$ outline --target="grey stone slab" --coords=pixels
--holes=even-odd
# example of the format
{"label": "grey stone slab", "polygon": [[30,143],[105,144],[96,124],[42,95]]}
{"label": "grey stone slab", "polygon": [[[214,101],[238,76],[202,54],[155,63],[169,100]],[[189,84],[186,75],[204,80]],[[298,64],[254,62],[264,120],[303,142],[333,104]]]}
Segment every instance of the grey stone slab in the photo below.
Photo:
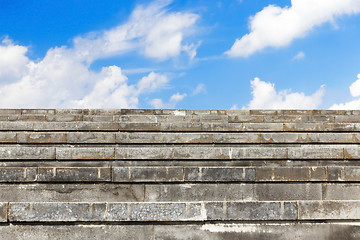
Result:
{"label": "grey stone slab", "polygon": [[18,143],[66,143],[67,141],[67,134],[65,133],[57,132],[59,133],[45,132],[18,132],[17,135],[17,139]]}
{"label": "grey stone slab", "polygon": [[0,143],[16,143],[17,141],[17,136],[16,132],[0,132]]}
{"label": "grey stone slab", "polygon": [[0,182],[33,182],[36,180],[37,176],[37,168],[33,167],[26,168],[18,167],[0,167]]}
{"label": "grey stone slab", "polygon": [[[289,132],[298,131],[321,131],[323,126],[318,123],[284,123],[283,126],[283,130],[286,131],[291,131]],[[331,124],[330,126],[332,126]]]}
{"label": "grey stone slab", "polygon": [[67,114],[57,113],[54,115],[45,115],[46,117],[46,121],[53,122],[71,122],[84,121],[83,116],[80,112],[80,114]]}
{"label": "grey stone slab", "polygon": [[328,180],[331,181],[344,181],[343,167],[333,166],[328,166],[327,168]]}
{"label": "grey stone slab", "polygon": [[62,160],[67,159],[95,159],[104,160],[109,159],[107,160],[114,159],[115,154],[113,147],[56,147],[56,159]]}
{"label": "grey stone slab", "polygon": [[258,201],[286,201],[307,200],[322,200],[322,185],[319,183],[275,183],[277,184],[271,183],[267,183],[265,184],[254,184],[252,187],[254,196],[252,198]]}
{"label": "grey stone slab", "polygon": [[10,184],[0,184],[0,202],[21,202],[25,201],[32,202],[104,202],[140,202],[144,201],[144,193],[145,189],[143,184],[111,184],[99,183],[95,184],[89,183],[74,183],[70,184],[66,183],[46,183],[36,184],[26,183]]}
{"label": "grey stone slab", "polygon": [[6,122],[0,122],[0,130],[3,131],[22,131],[26,130],[31,131],[29,130],[34,130],[34,122],[10,122],[4,121]]}
{"label": "grey stone slab", "polygon": [[83,121],[90,122],[114,122],[114,118],[113,115],[83,115]]}
{"label": "grey stone slab", "polygon": [[343,159],[344,157],[344,150],[343,146],[326,146],[308,145],[304,145],[300,147],[288,147],[288,158],[291,159]]}
{"label": "grey stone slab", "polygon": [[269,147],[255,146],[251,146],[249,147],[232,147],[229,154],[230,154],[230,159],[287,159],[288,157],[288,148],[284,147]]}
{"label": "grey stone slab", "polygon": [[206,220],[206,216],[204,215],[204,211],[202,211],[200,203],[183,203],[178,202],[174,203],[130,203],[130,213],[129,217],[130,221],[192,221]]}
{"label": "grey stone slab", "polygon": [[100,168],[88,167],[66,168],[47,168],[41,167],[43,168],[39,168],[38,173],[37,181],[40,182],[44,181],[47,182],[90,182],[107,181],[111,181],[111,168]]}
{"label": "grey stone slab", "polygon": [[[198,201],[232,201],[247,200],[245,201],[254,200],[252,201],[258,200],[254,194],[256,185],[250,184],[234,184],[229,183],[225,184],[219,184],[209,183],[205,185],[203,184],[165,184],[149,184],[145,185],[145,200],[143,201],[156,202],[181,201],[185,202]],[[281,195],[278,196],[281,198]]]}
{"label": "grey stone slab", "polygon": [[356,220],[360,219],[360,201],[353,201],[349,200],[345,201],[338,200],[340,201],[299,201],[299,220]]}
{"label": "grey stone slab", "polygon": [[6,202],[0,202],[0,222],[7,222],[8,218],[8,203]]}
{"label": "grey stone slab", "polygon": [[114,167],[112,173],[113,181],[118,182],[178,182],[184,180],[184,175],[182,167]]}
{"label": "grey stone slab", "polygon": [[[226,202],[226,220],[297,220],[297,206],[296,202]],[[221,220],[221,218],[218,219]]]}
{"label": "grey stone slab", "polygon": [[335,116],[335,122],[340,123],[359,123],[360,121],[360,116],[358,115],[339,115]]}
{"label": "grey stone slab", "polygon": [[239,181],[255,181],[255,168],[229,167],[203,167],[195,168],[185,167],[184,170],[185,177],[184,179],[185,181],[208,182],[208,181],[213,182]]}
{"label": "grey stone slab", "polygon": [[9,146],[7,147],[0,147],[0,159],[5,160],[15,160],[42,159],[55,159],[55,148],[53,147],[33,147],[13,146]]}
{"label": "grey stone slab", "polygon": [[22,109],[21,112],[22,115],[27,114],[39,114],[43,115],[48,114],[55,114],[56,110],[54,109]]}
{"label": "grey stone slab", "polygon": [[243,130],[246,131],[282,131],[284,130],[284,126],[283,123],[243,123]]}
{"label": "grey stone slab", "polygon": [[109,221],[129,221],[129,215],[130,207],[128,203],[109,203],[107,204],[106,213],[106,220]]}
{"label": "grey stone slab", "polygon": [[[340,170],[340,174],[339,174],[341,178],[342,179],[346,181],[360,181],[360,167],[354,166],[350,166],[348,167],[342,167]],[[342,173],[341,171],[342,169]]]}
{"label": "grey stone slab", "polygon": [[360,147],[358,146],[345,146],[344,149],[344,158],[347,159],[360,159]]}
{"label": "grey stone slab", "polygon": [[258,123],[264,122],[264,116],[258,115],[229,115],[228,118],[228,122],[231,123],[236,123],[253,122],[260,122]]}
{"label": "grey stone slab", "polygon": [[324,167],[277,167],[273,168],[265,167],[255,167],[256,177],[256,181],[278,181],[282,182],[299,181],[327,181],[327,169]]}
{"label": "grey stone slab", "polygon": [[69,132],[68,134],[67,132],[67,137],[66,142],[69,143],[80,143],[78,144],[85,143],[99,143],[97,144],[106,143],[115,143],[115,133],[110,133],[90,132]]}
{"label": "grey stone slab", "polygon": [[326,200],[360,200],[360,184],[356,183],[323,183],[322,185],[322,189],[323,199]]}
{"label": "grey stone slab", "polygon": [[106,217],[106,203],[52,203],[40,202],[38,203],[9,203],[9,209],[8,218],[10,222],[73,222],[84,221],[88,222],[95,221],[104,221]]}

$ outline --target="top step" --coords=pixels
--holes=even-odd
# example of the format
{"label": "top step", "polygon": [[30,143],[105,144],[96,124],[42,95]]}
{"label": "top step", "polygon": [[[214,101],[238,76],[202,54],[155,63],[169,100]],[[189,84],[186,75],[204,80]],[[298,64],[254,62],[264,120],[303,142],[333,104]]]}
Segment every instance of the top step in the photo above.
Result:
{"label": "top step", "polygon": [[82,115],[148,115],[172,115],[177,116],[200,115],[248,115],[246,116],[254,115],[258,115],[262,116],[267,115],[279,115],[284,116],[291,115],[304,116],[343,115],[351,115],[360,116],[360,110],[213,110],[209,109],[203,110],[195,110],[173,109],[0,109],[0,115],[16,114],[21,115],[35,115],[65,115],[69,114]]}

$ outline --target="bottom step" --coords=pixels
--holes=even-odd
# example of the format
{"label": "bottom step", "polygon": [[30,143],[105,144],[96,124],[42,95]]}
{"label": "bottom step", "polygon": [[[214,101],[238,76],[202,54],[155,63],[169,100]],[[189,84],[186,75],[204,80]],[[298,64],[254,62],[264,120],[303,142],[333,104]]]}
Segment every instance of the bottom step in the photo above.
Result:
{"label": "bottom step", "polygon": [[323,220],[360,220],[360,201],[305,201],[245,201],[193,202],[135,202],[93,203],[73,203],[55,202],[23,203],[19,202],[13,203],[0,203],[0,222],[38,222],[42,223],[65,222],[166,222],[183,222],[224,221],[275,221],[279,220],[298,221]]}
{"label": "bottom step", "polygon": [[62,239],[85,239],[89,240],[96,239],[158,240],[196,240],[205,239],[209,240],[222,239],[286,240],[341,240],[355,240],[360,239],[360,225],[357,223],[285,223],[239,224],[200,224],[178,225],[162,225],[158,224],[144,225],[15,225],[9,224],[0,226],[0,233],[1,239],[33,240]]}

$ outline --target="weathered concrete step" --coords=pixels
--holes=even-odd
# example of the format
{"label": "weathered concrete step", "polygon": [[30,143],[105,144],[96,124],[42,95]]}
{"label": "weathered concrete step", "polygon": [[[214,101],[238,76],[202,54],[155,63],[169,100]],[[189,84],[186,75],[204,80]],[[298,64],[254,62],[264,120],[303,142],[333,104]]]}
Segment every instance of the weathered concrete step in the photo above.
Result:
{"label": "weathered concrete step", "polygon": [[0,222],[89,222],[93,221],[100,222],[131,222],[164,221],[175,222],[182,221],[186,222],[191,221],[210,221],[217,220],[226,221],[291,220],[295,221],[310,220],[360,220],[360,201],[334,201],[303,200],[299,201],[240,201],[198,202],[155,202],[133,203],[125,202],[109,203],[41,202],[35,203],[21,202],[15,203],[13,202],[0,204]]}
{"label": "weathered concrete step", "polygon": [[30,114],[0,114],[0,122],[46,122],[102,122],[125,123],[195,123],[318,123],[359,123],[360,117],[359,115],[209,115],[171,115],[93,115],[71,114],[56,114],[52,115],[46,114],[38,114],[34,115]]}
{"label": "weathered concrete step", "polygon": [[[60,202],[56,203],[52,202],[48,203],[43,202],[39,203],[11,203],[3,203],[1,209],[8,207],[8,215],[6,209],[0,212],[0,220],[12,222],[77,222],[81,221],[112,222],[117,222],[136,221],[140,222],[153,221],[194,221],[219,220],[297,220],[297,202],[165,202],[161,203],[157,202],[135,203],[68,203]],[[226,204],[226,210],[223,209]]]}
{"label": "weathered concrete step", "polygon": [[287,222],[277,223],[273,222],[269,223],[260,222],[262,223],[192,223],[175,225],[159,224],[134,225],[130,224],[122,225],[111,224],[109,225],[87,224],[53,225],[30,225],[14,224],[4,225],[0,227],[0,234],[3,239],[31,240],[66,239],[116,239],[120,239],[143,240],[178,240],[205,239],[209,240],[228,239],[281,240],[340,240],[338,239],[355,240],[360,239],[360,227],[357,222],[335,223],[303,223]]}
{"label": "weathered concrete step", "polygon": [[91,115],[173,115],[177,116],[194,115],[313,115],[317,116],[332,115],[360,115],[360,110],[211,110],[207,109],[201,110],[170,109],[0,109],[0,115],[10,114],[33,115],[66,115],[70,114]]}
{"label": "weathered concrete step", "polygon": [[163,166],[159,167],[0,167],[0,182],[100,182],[122,182],[126,183],[137,182],[233,182],[311,182],[340,181],[360,181],[360,167],[348,166],[350,167],[337,167],[333,166],[325,167],[170,167]]}
{"label": "weathered concrete step", "polygon": [[75,132],[80,131],[118,131],[141,132],[147,131],[148,132],[360,132],[360,123],[355,122],[347,123],[329,123],[325,122],[307,123],[239,123],[225,123],[219,122],[211,123],[201,122],[189,123],[181,121],[181,122],[142,123],[134,122],[111,122],[107,121],[99,122],[80,121],[72,122],[44,122],[4,121],[0,121],[0,131],[71,131]]}
{"label": "weathered concrete step", "polygon": [[99,144],[208,144],[220,144],[253,143],[257,144],[261,143],[265,144],[272,143],[360,143],[360,133],[294,133],[296,132],[288,133],[279,132],[275,133],[215,133],[183,133],[145,132],[140,133],[136,132],[131,133],[127,132],[41,132],[0,132],[0,143],[26,143],[30,144],[37,143],[37,144],[48,143],[61,144],[59,143],[78,144],[94,143]]}
{"label": "weathered concrete step", "polygon": [[214,146],[140,146],[100,147],[78,147],[74,146],[64,147],[45,147],[23,146],[0,146],[0,160],[61,160],[109,160],[144,159],[165,160],[184,159],[211,160],[215,159],[222,160],[264,159],[294,159],[298,160],[305,159],[360,159],[360,146],[356,145],[317,145],[313,145],[289,146],[280,146],[276,147],[263,145],[222,147]]}
{"label": "weathered concrete step", "polygon": [[76,184],[53,184],[49,183],[37,184],[0,184],[0,202],[22,202],[25,200],[29,202],[117,202],[167,202],[210,201],[286,201],[309,200],[360,200],[360,183],[250,183],[225,183],[189,184],[188,183],[178,184],[167,183],[157,184],[112,184],[104,183],[92,184],[88,183]]}

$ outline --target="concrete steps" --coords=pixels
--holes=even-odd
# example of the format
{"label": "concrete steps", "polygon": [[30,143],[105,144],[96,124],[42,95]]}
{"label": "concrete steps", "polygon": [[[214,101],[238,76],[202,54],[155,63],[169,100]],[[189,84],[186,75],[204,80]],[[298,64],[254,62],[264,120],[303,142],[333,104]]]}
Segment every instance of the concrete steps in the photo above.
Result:
{"label": "concrete steps", "polygon": [[0,109],[0,234],[7,239],[63,239],[67,237],[78,239],[313,239],[360,239],[360,111],[300,110],[216,110],[80,109]]}

